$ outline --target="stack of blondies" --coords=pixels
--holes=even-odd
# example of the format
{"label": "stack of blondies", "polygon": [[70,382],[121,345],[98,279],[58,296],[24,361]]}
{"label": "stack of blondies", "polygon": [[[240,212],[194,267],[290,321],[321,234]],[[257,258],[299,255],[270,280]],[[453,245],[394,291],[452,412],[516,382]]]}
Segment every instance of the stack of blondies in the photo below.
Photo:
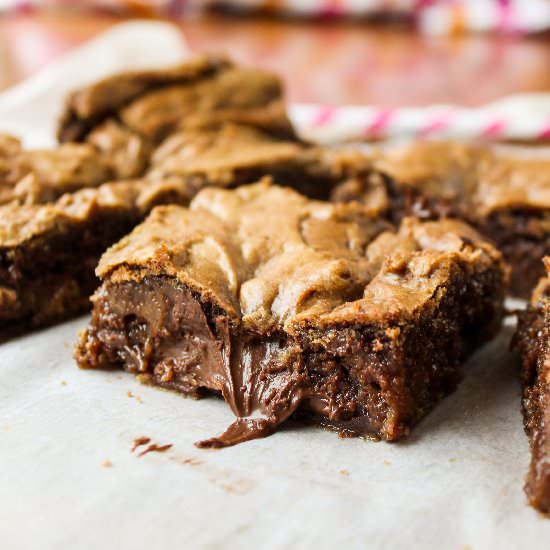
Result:
{"label": "stack of blondies", "polygon": [[220,435],[197,444],[204,447],[222,447],[267,435],[293,414],[348,435],[397,440],[458,385],[464,360],[500,330],[505,294],[525,298],[537,286],[514,340],[523,357],[525,427],[531,439],[533,459],[527,487],[531,502],[542,510],[550,511],[550,281],[544,278],[543,256],[550,255],[550,161],[473,144],[422,142],[365,152],[359,145],[319,146],[301,140],[287,118],[279,79],[262,71],[238,67],[224,59],[207,57],[165,70],[120,74],[71,94],[58,128],[59,147],[52,150],[24,150],[12,136],[0,136],[0,333],[6,338],[77,315],[93,307],[89,327],[79,336],[74,355],[81,368],[124,368],[146,382],[196,397],[216,393],[228,403],[237,419]]}

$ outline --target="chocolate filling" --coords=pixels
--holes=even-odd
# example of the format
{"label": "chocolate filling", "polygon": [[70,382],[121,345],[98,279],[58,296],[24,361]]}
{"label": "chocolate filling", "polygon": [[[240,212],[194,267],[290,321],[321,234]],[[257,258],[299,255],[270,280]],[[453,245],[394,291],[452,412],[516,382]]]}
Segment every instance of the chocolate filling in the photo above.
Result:
{"label": "chocolate filling", "polygon": [[393,440],[405,435],[411,426],[427,413],[440,398],[454,389],[460,377],[459,365],[477,344],[495,331],[498,317],[493,290],[500,274],[487,272],[471,284],[464,284],[462,272],[457,268],[452,282],[435,310],[428,309],[413,323],[379,323],[319,330],[312,327],[291,336],[282,332],[263,335],[252,333],[184,285],[169,277],[149,275],[140,281],[106,282],[95,295],[92,322],[87,332],[83,333],[75,354],[80,367],[121,367],[140,376],[144,381],[196,397],[212,392],[221,394],[238,418],[221,436],[197,443],[202,447],[223,447],[266,435],[298,410],[345,435],[364,435]]}

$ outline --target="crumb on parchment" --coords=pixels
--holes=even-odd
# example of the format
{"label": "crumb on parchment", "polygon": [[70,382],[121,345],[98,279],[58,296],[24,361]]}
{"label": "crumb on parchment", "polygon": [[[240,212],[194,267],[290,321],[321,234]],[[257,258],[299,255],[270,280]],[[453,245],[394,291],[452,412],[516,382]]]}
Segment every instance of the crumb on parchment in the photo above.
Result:
{"label": "crumb on parchment", "polygon": [[130,452],[134,452],[140,446],[148,444],[151,440],[152,439],[146,436],[139,436],[134,439],[133,445]]}
{"label": "crumb on parchment", "polygon": [[130,398],[134,398],[138,403],[142,404],[143,402],[142,398],[138,396],[137,396],[131,391],[127,391],[127,396]]}
{"label": "crumb on parchment", "polygon": [[171,447],[172,449],[173,444],[158,445],[153,443],[149,445],[142,451],[136,456],[141,457],[151,452],[157,452],[162,453],[168,451]]}

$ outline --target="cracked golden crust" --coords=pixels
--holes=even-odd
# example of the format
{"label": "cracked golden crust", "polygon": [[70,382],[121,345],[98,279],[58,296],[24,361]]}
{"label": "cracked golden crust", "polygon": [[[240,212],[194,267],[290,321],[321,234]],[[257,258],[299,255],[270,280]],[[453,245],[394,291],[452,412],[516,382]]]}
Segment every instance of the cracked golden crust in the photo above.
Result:
{"label": "cracked golden crust", "polygon": [[[313,198],[328,199],[334,186],[345,181],[372,177],[372,160],[350,146],[336,146],[320,147],[294,141],[281,139],[257,128],[240,124],[227,123],[215,129],[186,130],[177,132],[168,137],[153,153],[147,176],[153,178],[177,177],[186,180],[195,192],[207,186],[232,188],[242,184],[253,183],[265,176],[270,176],[274,183],[291,187]],[[374,213],[380,213],[383,207],[372,199],[367,206]]]}
{"label": "cracked golden crust", "polygon": [[231,62],[213,57],[198,57],[184,64],[166,68],[161,70],[130,71],[113,75],[71,93],[67,99],[65,110],[61,117],[58,129],[58,135],[59,141],[77,141],[83,139],[93,125],[147,91],[152,87],[184,82],[193,82],[211,75],[230,66]]}
{"label": "cracked golden crust", "polygon": [[422,223],[411,218],[406,220],[398,231],[381,233],[388,226],[371,216],[359,204],[337,205],[309,200],[293,191],[263,182],[229,191],[211,188],[200,192],[188,208],[169,206],[156,208],[146,221],[104,254],[97,269],[97,276],[117,282],[129,279],[140,280],[147,275],[168,275],[178,279],[222,308],[236,321],[242,320],[249,330],[264,333],[279,328],[290,332],[300,326],[320,326],[337,323],[367,322],[400,315],[411,315],[433,298],[438,288],[450,282],[450,271],[458,266],[465,271],[480,265],[504,272],[501,256],[493,247],[483,242],[473,229],[458,221]]}
{"label": "cracked golden crust", "polygon": [[490,154],[489,149],[483,146],[454,142],[418,141],[413,143],[373,152],[374,166],[383,173],[388,174],[399,183],[413,187],[417,187],[427,194],[443,197],[462,198],[474,190],[476,185],[475,170],[477,163],[486,156]]}
{"label": "cracked golden crust", "polygon": [[150,152],[149,148],[142,138],[111,121],[99,127],[89,136],[89,143],[64,143],[53,149],[40,149],[24,150],[17,139],[10,136],[0,136],[0,205],[12,202],[26,205],[53,202],[66,193],[71,193],[84,188],[95,187],[111,180],[129,179],[141,176],[145,170]]}
{"label": "cracked golden crust", "polygon": [[35,203],[46,202],[54,200],[64,193],[74,191],[83,187],[96,186],[110,178],[111,174],[106,163],[92,146],[85,144],[64,144],[56,149],[50,150],[33,150],[27,151],[20,149],[3,162],[7,171],[10,166],[9,175],[3,179],[0,189],[0,204],[15,201],[22,203]]}
{"label": "cracked golden crust", "polygon": [[498,210],[520,208],[538,210],[550,212],[550,159],[536,158],[520,156],[506,156],[502,154],[497,154],[492,158],[486,158],[479,164],[477,172],[478,183],[474,197],[474,202],[485,215]]}
{"label": "cracked golden crust", "polygon": [[[171,193],[176,204],[187,204],[201,187],[208,185],[223,186],[234,186],[238,180],[237,173],[261,167],[261,174],[285,167],[299,175],[310,171],[314,178],[318,172],[336,179],[346,177],[346,172],[355,170],[349,153],[323,150],[287,141],[281,141],[260,130],[236,124],[227,124],[217,130],[184,131],[174,134],[155,152],[151,168],[142,180],[130,180],[125,184],[113,182],[101,185],[111,173],[118,171],[119,176],[130,175],[143,160],[142,142],[118,124],[108,121],[91,133],[96,149],[89,144],[63,144],[56,149],[21,152],[25,156],[29,172],[21,181],[9,189],[9,202],[0,207],[0,246],[15,246],[46,231],[53,231],[60,220],[84,221],[93,209],[106,203],[108,197],[110,207],[125,210],[136,207],[146,213],[155,202],[157,195]],[[64,191],[72,191],[67,196],[59,197]]]}
{"label": "cracked golden crust", "polygon": [[186,203],[191,198],[187,195],[188,189],[180,180],[170,179],[155,181],[142,179],[108,183],[95,188],[83,189],[74,193],[64,195],[56,201],[51,203],[22,205],[12,203],[0,206],[0,249],[15,248],[34,238],[58,231],[64,226],[84,222],[93,217],[94,212],[101,210],[109,210],[125,212],[134,212],[140,216],[145,215],[154,205],[165,202]]}
{"label": "cracked golden crust", "polygon": [[114,179],[128,179],[142,176],[147,167],[153,146],[145,139],[113,120],[108,120],[95,128],[87,137],[86,141],[98,151],[101,159],[108,167]]}
{"label": "cracked golden crust", "polygon": [[95,187],[111,178],[112,174],[105,159],[100,156],[95,148],[86,144],[64,144],[58,148],[50,150],[33,150],[23,153],[29,167],[29,174],[17,183],[14,189],[14,198],[22,202],[31,203],[41,203],[53,201],[63,194],[73,192],[85,187]]}
{"label": "cracked golden crust", "polygon": [[300,143],[280,140],[256,128],[232,123],[228,123],[217,129],[179,131],[171,135],[157,148],[152,156],[149,174],[152,177],[178,176],[185,177],[197,174],[205,175],[209,182],[215,182],[222,186],[230,185],[234,180],[236,171],[250,169],[261,165],[275,168],[295,162],[299,166],[300,156],[308,149]]}
{"label": "cracked golden crust", "polygon": [[518,152],[508,149],[501,151],[482,145],[453,142],[440,142],[420,141],[408,145],[379,151],[374,154],[374,167],[381,172],[387,174],[401,185],[409,186],[434,199],[457,201],[457,209],[468,218],[481,218],[489,215],[493,212],[514,208],[520,208],[546,211],[550,210],[550,160]]}
{"label": "cracked golden crust", "polygon": [[13,187],[29,170],[26,160],[23,155],[23,150],[20,140],[14,136],[7,134],[0,134],[0,204],[7,201],[12,200],[12,191]]}
{"label": "cracked golden crust", "polygon": [[70,96],[59,126],[58,135],[60,141],[82,141],[93,128],[110,117],[116,119],[129,129],[150,140],[157,142],[179,128],[202,128],[215,126],[227,121],[239,122],[267,129],[275,134],[294,137],[294,132],[286,116],[280,81],[275,76],[258,70],[241,68],[222,58],[202,56],[192,59],[179,66],[158,70],[122,73],[93,84],[75,92]]}

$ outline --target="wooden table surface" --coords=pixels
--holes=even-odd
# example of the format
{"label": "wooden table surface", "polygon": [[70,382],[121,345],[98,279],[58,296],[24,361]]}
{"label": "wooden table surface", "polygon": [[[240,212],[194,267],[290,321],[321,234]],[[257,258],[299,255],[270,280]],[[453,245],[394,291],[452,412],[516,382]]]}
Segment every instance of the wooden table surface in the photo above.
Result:
{"label": "wooden table surface", "polygon": [[[205,17],[177,22],[193,50],[225,53],[239,61],[275,70],[286,79],[289,100],[333,104],[424,105],[437,102],[477,105],[511,93],[550,90],[550,41],[546,38],[494,37],[470,35],[458,37],[430,38],[406,29],[369,27],[365,24],[351,23],[288,22],[278,20]],[[51,60],[123,20],[113,16],[89,14],[34,13],[3,16],[0,20],[0,89],[12,85],[37,71]]]}

